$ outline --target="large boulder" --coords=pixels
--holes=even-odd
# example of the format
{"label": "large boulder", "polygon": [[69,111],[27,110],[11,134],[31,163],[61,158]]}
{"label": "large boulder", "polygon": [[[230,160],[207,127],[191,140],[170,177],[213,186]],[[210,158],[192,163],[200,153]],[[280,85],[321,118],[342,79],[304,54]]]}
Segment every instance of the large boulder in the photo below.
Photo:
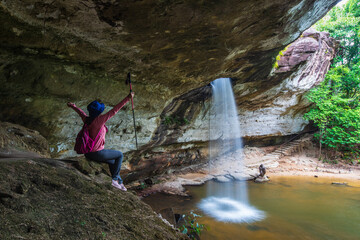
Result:
{"label": "large boulder", "polygon": [[123,192],[112,187],[109,181],[105,183],[99,183],[92,180],[73,169],[66,163],[52,159],[33,160],[29,159],[0,159],[0,233],[1,239],[108,239],[150,239],[156,240],[161,239],[187,239],[187,237],[167,224],[146,204],[141,201],[137,196],[130,192]]}

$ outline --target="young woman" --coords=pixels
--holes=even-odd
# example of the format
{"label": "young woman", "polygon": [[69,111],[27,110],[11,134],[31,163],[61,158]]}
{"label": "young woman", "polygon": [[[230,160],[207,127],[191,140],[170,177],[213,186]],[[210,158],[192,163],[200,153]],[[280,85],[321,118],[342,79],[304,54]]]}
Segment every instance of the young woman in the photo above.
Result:
{"label": "young woman", "polygon": [[86,107],[89,113],[89,117],[85,112],[79,108],[73,103],[70,102],[66,104],[78,113],[84,123],[86,123],[88,127],[90,137],[95,140],[95,144],[91,152],[85,154],[85,158],[95,161],[108,163],[111,174],[112,180],[112,186],[123,191],[127,191],[120,176],[120,171],[122,163],[123,157],[123,153],[119,151],[107,149],[104,149],[105,140],[105,136],[108,131],[107,126],[106,128],[105,123],[111,118],[134,96],[134,92],[131,93],[109,111],[104,114],[100,114],[105,110],[105,105],[97,101],[92,102]]}

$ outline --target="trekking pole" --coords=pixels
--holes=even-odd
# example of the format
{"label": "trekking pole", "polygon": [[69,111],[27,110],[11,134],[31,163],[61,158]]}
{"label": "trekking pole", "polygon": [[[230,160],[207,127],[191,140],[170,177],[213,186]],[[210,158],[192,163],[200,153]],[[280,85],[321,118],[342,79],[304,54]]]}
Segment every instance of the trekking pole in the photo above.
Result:
{"label": "trekking pole", "polygon": [[[134,104],[132,94],[131,96],[132,109],[133,119],[134,129],[135,133],[136,145],[136,149],[138,149],[137,135],[136,128],[135,119],[134,108]],[[130,95],[133,91],[132,90],[132,86],[131,82],[130,71],[127,75],[126,81],[125,83],[130,85]]]}

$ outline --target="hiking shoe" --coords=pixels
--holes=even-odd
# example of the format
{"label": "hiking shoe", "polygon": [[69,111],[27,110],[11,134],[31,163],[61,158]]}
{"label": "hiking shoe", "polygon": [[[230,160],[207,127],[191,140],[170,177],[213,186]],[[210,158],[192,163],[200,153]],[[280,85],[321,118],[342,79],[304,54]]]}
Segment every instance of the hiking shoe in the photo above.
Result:
{"label": "hiking shoe", "polygon": [[127,191],[126,187],[122,184],[119,184],[117,180],[112,180],[112,186],[113,186],[118,189],[123,191]]}
{"label": "hiking shoe", "polygon": [[120,190],[125,191],[127,191],[127,189],[122,182],[120,185],[119,183],[120,189]]}

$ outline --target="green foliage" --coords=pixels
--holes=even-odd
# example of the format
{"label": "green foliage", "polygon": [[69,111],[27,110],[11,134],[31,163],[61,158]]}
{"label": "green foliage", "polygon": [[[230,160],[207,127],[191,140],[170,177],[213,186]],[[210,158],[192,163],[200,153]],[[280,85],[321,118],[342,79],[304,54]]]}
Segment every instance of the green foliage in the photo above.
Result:
{"label": "green foliage", "polygon": [[288,46],[287,46],[282,50],[280,51],[276,57],[275,62],[273,66],[273,68],[277,69],[278,67],[279,69],[278,61],[280,61],[281,57],[285,55],[284,54],[288,48]]}
{"label": "green foliage", "polygon": [[308,100],[314,104],[310,111],[304,115],[305,119],[312,121],[320,130],[317,136],[321,144],[333,149],[343,151],[357,151],[358,144],[360,144],[360,109],[359,100],[360,96],[359,91],[359,78],[351,71],[347,67],[339,66],[329,70],[323,83],[317,87],[311,90],[307,96]]}
{"label": "green foliage", "polygon": [[343,159],[344,159],[352,163],[353,164],[360,163],[360,153],[358,152],[347,152],[343,154]]}
{"label": "green foliage", "polygon": [[192,211],[191,211],[189,215],[182,215],[182,217],[184,220],[184,224],[179,228],[180,230],[183,234],[187,234],[191,239],[196,239],[196,236],[200,236],[203,230],[207,230],[207,228],[203,225],[205,224],[199,224],[197,220],[197,218],[202,217]]}
{"label": "green foliage", "polygon": [[177,116],[165,116],[163,119],[163,123],[166,125],[170,126],[171,125],[175,125],[179,126],[186,125],[190,123],[188,119],[179,117]]}
{"label": "green foliage", "polygon": [[358,64],[360,60],[360,4],[360,0],[349,0],[344,7],[335,7],[321,20],[313,26],[318,30],[329,32],[332,37],[340,41],[341,46],[337,55],[334,62],[337,66],[338,64],[345,65],[351,69],[352,69],[352,66]]}
{"label": "green foliage", "polygon": [[[313,122],[319,129],[319,133],[315,135],[319,140],[320,146],[324,145],[326,148],[344,152],[342,157],[346,158],[358,156],[360,141],[360,108],[359,104],[360,96],[360,51],[359,47],[360,39],[360,0],[349,0],[347,4],[343,7],[335,7],[321,20],[314,27],[320,31],[326,31],[330,33],[330,36],[338,40],[341,46],[334,59],[332,67],[328,72],[323,83],[314,89],[311,90],[307,96],[308,100],[314,104],[310,111],[305,114],[304,118]],[[324,161],[330,161],[327,157]]]}
{"label": "green foliage", "polygon": [[339,162],[335,159],[331,160],[331,159],[324,158],[323,160],[322,158],[323,163],[337,164]]}
{"label": "green foliage", "polygon": [[147,188],[147,186],[144,182],[140,182],[140,186],[139,186],[141,190],[142,188],[142,190],[146,188]]}

